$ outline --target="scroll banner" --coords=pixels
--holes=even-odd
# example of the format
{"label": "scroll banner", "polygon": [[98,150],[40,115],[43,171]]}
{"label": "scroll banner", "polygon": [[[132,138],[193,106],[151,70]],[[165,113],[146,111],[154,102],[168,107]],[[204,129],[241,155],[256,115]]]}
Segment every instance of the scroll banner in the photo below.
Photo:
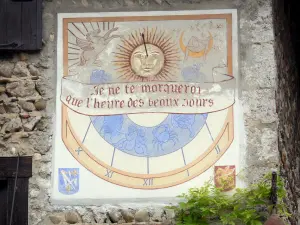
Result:
{"label": "scroll banner", "polygon": [[70,109],[78,113],[92,116],[140,113],[171,113],[192,114],[216,112],[227,108],[233,105],[235,100],[235,84],[236,80],[231,76],[223,74],[214,77],[214,82],[205,82],[201,83],[189,82],[145,82],[123,83],[96,84],[91,82],[84,82],[81,76],[65,76],[62,81],[61,101]]}

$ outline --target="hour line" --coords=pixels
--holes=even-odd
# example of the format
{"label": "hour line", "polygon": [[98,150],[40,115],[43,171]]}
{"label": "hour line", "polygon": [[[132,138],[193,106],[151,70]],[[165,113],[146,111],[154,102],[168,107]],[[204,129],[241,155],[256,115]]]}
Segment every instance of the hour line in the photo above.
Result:
{"label": "hour line", "polygon": [[[210,130],[208,126],[207,121],[205,124],[207,128],[211,138],[214,143],[214,138],[213,138]],[[216,149],[215,147],[217,154],[221,153],[220,152],[220,149],[217,143]]]}
{"label": "hour line", "polygon": [[83,139],[82,144],[83,144],[86,138],[88,132],[90,128],[92,122],[90,120],[90,122],[87,129]]}
{"label": "hour line", "polygon": [[[183,148],[181,148],[183,160],[184,162],[185,167],[186,166],[186,162],[185,157],[183,150]],[[187,174],[189,177],[189,170],[187,168]]]}
{"label": "hour line", "polygon": [[149,157],[147,157],[147,172],[149,175]]}
{"label": "hour line", "polygon": [[111,161],[111,166],[113,166],[113,162],[116,148],[114,148],[114,149]]}
{"label": "hour line", "polygon": [[[90,122],[87,129],[83,139],[82,144],[83,144],[85,140],[91,124],[91,122]],[[81,151],[83,151],[81,147],[77,147],[79,148],[75,150],[77,153],[79,157]]]}

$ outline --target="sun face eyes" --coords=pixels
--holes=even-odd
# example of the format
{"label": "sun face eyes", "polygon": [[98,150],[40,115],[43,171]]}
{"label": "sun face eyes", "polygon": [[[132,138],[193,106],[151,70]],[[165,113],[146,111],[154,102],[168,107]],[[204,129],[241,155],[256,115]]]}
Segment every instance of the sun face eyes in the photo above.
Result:
{"label": "sun face eyes", "polygon": [[146,53],[138,52],[134,54],[134,57],[139,59],[143,59],[146,58]]}
{"label": "sun face eyes", "polygon": [[134,54],[134,57],[140,59],[145,59],[150,57],[154,58],[158,58],[159,57],[159,53],[155,52],[150,52],[147,57],[147,54],[144,52],[138,52]]}

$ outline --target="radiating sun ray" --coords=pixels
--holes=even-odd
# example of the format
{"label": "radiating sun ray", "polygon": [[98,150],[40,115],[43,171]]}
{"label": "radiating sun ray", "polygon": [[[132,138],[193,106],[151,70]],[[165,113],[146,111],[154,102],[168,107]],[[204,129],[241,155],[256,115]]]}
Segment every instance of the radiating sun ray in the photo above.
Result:
{"label": "radiating sun ray", "polygon": [[84,27],[86,31],[87,33],[88,31],[88,30],[85,24],[82,22],[82,24]]}
{"label": "radiating sun ray", "polygon": [[70,68],[74,66],[79,64],[79,62],[77,62],[72,64],[68,67]]}
{"label": "radiating sun ray", "polygon": [[84,37],[85,35],[79,28],[75,23],[72,23],[73,27],[74,26]]}
{"label": "radiating sun ray", "polygon": [[[166,34],[166,31],[162,30],[158,30],[157,27],[151,29],[147,27],[145,28],[136,30],[129,34],[121,40],[121,44],[116,47],[117,52],[114,52],[114,59],[113,63],[116,67],[116,71],[119,75],[119,78],[123,79],[127,81],[145,81],[172,80],[176,74],[179,69],[180,54],[176,44],[173,40],[171,36]],[[164,61],[162,68],[153,76],[141,76],[134,71],[131,64],[131,58],[134,51],[139,47],[144,45],[143,40],[141,34],[144,33],[145,44],[156,46],[163,53]]]}

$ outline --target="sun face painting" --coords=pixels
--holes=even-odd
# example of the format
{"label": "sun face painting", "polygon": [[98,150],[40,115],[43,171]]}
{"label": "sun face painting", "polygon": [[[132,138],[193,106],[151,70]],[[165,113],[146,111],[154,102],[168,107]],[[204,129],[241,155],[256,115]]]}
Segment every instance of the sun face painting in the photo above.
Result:
{"label": "sun face painting", "polygon": [[[118,199],[173,198],[192,187],[201,185],[215,175],[214,167],[220,165],[230,165],[235,167],[235,171],[239,170],[239,145],[237,119],[235,115],[238,111],[235,81],[237,76],[236,10],[221,10],[217,12],[203,11],[184,11],[174,15],[170,12],[124,13],[84,14],[60,14],[58,18],[58,54],[57,111],[52,196],[54,202],[64,202],[76,200],[89,204],[87,199]],[[239,184],[237,179],[235,185]],[[73,173],[67,171],[77,171]]]}
{"label": "sun face painting", "polygon": [[115,53],[116,60],[114,62],[120,77],[128,81],[143,81],[166,80],[171,80],[172,76],[176,74],[176,70],[179,70],[180,55],[176,44],[172,40],[172,36],[168,36],[162,31],[158,31],[157,28],[149,29],[148,27],[144,30],[139,30],[132,33],[126,38],[124,38],[117,48],[118,52]]}

